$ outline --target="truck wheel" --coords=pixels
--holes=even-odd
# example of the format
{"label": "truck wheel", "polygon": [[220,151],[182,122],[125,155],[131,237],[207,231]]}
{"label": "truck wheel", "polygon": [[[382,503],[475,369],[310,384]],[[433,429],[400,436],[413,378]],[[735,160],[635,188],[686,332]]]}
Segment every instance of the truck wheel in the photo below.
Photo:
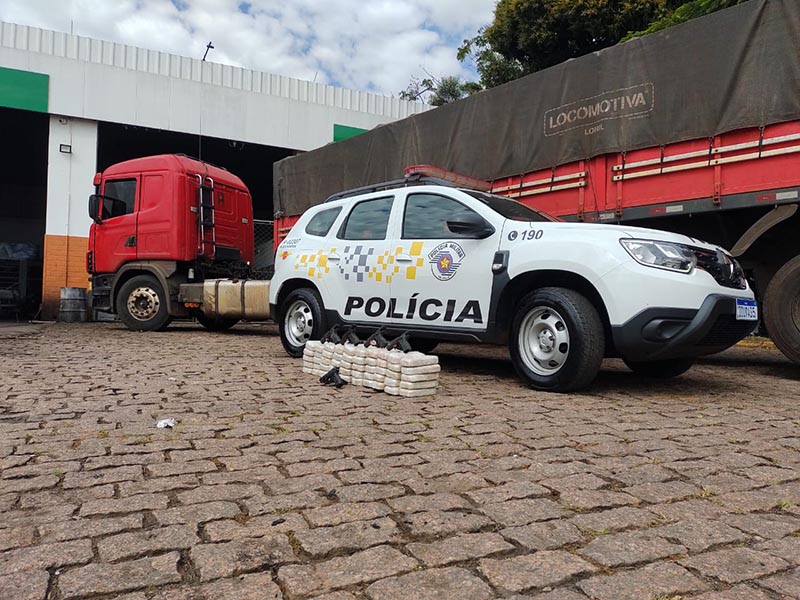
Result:
{"label": "truck wheel", "polygon": [[156,278],[150,275],[140,275],[132,278],[122,285],[116,297],[116,309],[120,319],[127,328],[136,331],[157,331],[165,329],[173,319],[168,312],[167,299],[161,285]]}
{"label": "truck wheel", "polygon": [[787,357],[796,363],[800,363],[800,254],[781,267],[768,285],[764,302],[764,319],[768,333],[775,344]]}
{"label": "truck wheel", "polygon": [[587,298],[572,289],[550,287],[536,290],[525,296],[518,305],[512,322],[509,346],[512,362],[518,374],[534,389],[561,392],[573,391],[588,386],[598,374],[604,354],[605,345],[603,324],[597,310]]}
{"label": "truck wheel", "polygon": [[194,315],[198,322],[206,329],[210,331],[224,331],[229,329],[236,325],[239,321],[239,319],[227,318],[209,318],[203,312],[199,312]]}
{"label": "truck wheel", "polygon": [[678,376],[689,370],[695,362],[695,358],[677,358],[675,359],[670,359],[640,362],[623,359],[626,365],[630,369],[636,374],[653,378],[666,379]]}
{"label": "truck wheel", "polygon": [[302,357],[305,344],[308,340],[320,338],[326,330],[326,324],[322,302],[317,292],[309,288],[303,288],[292,291],[288,294],[279,310],[279,329],[281,341],[287,353],[294,357]]}

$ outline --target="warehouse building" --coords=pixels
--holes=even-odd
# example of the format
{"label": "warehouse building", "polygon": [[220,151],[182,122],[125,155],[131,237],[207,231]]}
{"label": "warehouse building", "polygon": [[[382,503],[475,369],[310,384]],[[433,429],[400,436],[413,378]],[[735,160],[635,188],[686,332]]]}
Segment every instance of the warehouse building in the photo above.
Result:
{"label": "warehouse building", "polygon": [[204,159],[240,175],[252,192],[255,218],[266,221],[272,218],[272,163],[295,153],[309,150],[427,109],[423,104],[179,56],[151,50],[0,21],[0,165],[0,316],[56,315],[61,287],[88,287],[85,259],[90,222],[86,200],[93,191],[93,175],[114,163],[143,155],[178,152]]}

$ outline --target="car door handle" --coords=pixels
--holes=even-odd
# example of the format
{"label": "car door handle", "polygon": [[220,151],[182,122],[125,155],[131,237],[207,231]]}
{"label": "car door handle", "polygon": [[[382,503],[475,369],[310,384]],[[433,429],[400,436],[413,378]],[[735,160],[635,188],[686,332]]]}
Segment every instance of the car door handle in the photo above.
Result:
{"label": "car door handle", "polygon": [[413,258],[409,255],[405,254],[400,254],[395,257],[396,262],[412,262]]}
{"label": "car door handle", "polygon": [[340,256],[337,254],[328,254],[327,259],[329,261],[333,262],[337,262],[340,260]]}

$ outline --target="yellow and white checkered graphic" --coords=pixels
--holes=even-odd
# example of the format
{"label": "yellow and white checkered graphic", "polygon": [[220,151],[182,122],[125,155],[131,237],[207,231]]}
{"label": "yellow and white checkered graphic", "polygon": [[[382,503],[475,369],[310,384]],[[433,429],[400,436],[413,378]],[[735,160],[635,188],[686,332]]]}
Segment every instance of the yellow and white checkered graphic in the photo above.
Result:
{"label": "yellow and white checkered graphic", "polygon": [[[403,246],[398,246],[392,250],[387,249],[382,254],[378,255],[375,264],[369,264],[373,255],[370,248],[364,245],[346,247],[344,259],[338,268],[348,280],[352,274],[358,275],[355,281],[363,281],[363,274],[373,281],[390,284],[395,277],[400,277],[406,280],[415,280],[417,276],[417,270],[425,265],[425,260],[422,254],[424,242],[414,241],[407,252],[414,260],[407,266],[397,262],[397,256],[406,252]],[[331,267],[328,260],[330,254],[336,253],[337,249],[333,247],[327,252],[320,250],[314,253],[298,254],[294,267],[294,271],[305,271],[306,276],[311,279],[321,279],[331,273]],[[353,260],[360,256],[364,260]],[[364,264],[365,259],[369,262]]]}
{"label": "yellow and white checkered graphic", "polygon": [[331,268],[328,262],[328,255],[332,253],[336,252],[336,248],[332,248],[328,254],[318,249],[317,253],[303,254],[299,255],[297,261],[294,266],[294,270],[306,270],[306,277],[314,279],[321,279],[330,273]]}
{"label": "yellow and white checkered graphic", "polygon": [[396,256],[405,253],[403,246],[397,246],[393,252],[388,249],[378,256],[376,268],[368,273],[368,277],[378,282],[384,282],[388,284],[405,269],[402,278],[409,280],[416,280],[417,269],[424,265],[424,260],[421,256],[423,246],[423,242],[417,241],[412,243],[408,254],[414,259],[411,265],[404,267],[397,263]]}

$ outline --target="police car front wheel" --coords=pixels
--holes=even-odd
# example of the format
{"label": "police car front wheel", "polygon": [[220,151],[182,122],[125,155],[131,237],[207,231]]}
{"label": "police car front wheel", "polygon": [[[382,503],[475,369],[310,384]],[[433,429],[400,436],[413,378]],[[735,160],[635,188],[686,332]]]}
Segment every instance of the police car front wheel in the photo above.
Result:
{"label": "police car front wheel", "polygon": [[549,287],[535,290],[522,298],[518,305],[513,319],[509,346],[512,362],[517,372],[532,388],[550,391],[568,392],[588,386],[595,378],[602,362],[605,347],[604,328],[597,310],[588,299],[576,291],[564,288]]}
{"label": "police car front wheel", "polygon": [[306,342],[312,339],[319,339],[326,329],[324,313],[322,302],[317,292],[309,288],[302,288],[290,292],[282,303],[279,327],[281,341],[285,349],[291,356],[298,357],[302,356]]}

